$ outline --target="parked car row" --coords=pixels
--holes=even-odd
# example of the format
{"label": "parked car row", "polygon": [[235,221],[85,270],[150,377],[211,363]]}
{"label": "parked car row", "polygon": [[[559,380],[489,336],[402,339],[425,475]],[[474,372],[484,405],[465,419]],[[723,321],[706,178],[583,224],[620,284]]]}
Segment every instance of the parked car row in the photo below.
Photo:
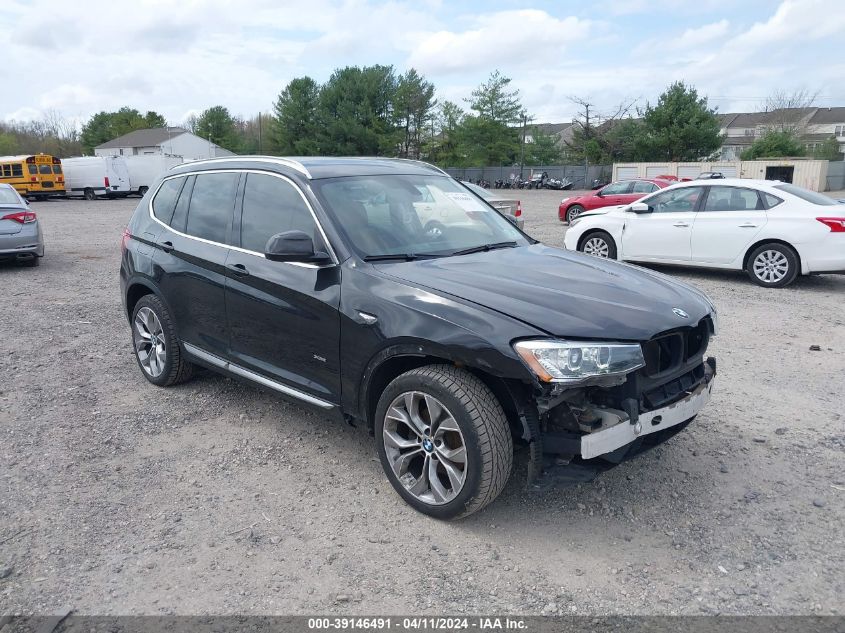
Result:
{"label": "parked car row", "polygon": [[560,217],[571,220],[565,238],[566,248],[605,258],[630,261],[740,270],[745,270],[753,282],[765,287],[781,287],[792,283],[798,275],[845,272],[845,214],[836,200],[791,184],[777,181],[721,178],[658,185],[659,190],[637,200],[627,200],[571,216],[565,214],[570,208],[561,203]]}

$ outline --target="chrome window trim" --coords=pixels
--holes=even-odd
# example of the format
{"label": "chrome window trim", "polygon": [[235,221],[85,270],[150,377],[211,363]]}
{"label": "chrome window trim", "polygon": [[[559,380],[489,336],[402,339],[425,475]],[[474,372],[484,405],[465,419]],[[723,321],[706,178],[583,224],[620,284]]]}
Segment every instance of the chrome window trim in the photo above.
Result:
{"label": "chrome window trim", "polygon": [[156,217],[153,210],[153,203],[162,186],[169,180],[177,178],[186,178],[193,175],[224,173],[253,173],[261,175],[267,175],[279,178],[290,184],[299,194],[309,211],[332,258],[332,264],[319,265],[300,262],[278,262],[299,267],[310,268],[319,268],[337,265],[339,261],[313,208],[301,189],[294,181],[285,175],[263,170],[240,168],[224,168],[226,169],[190,171],[168,176],[163,179],[149,200],[148,207],[150,218],[155,222],[177,235],[204,243],[228,249],[266,259],[264,254],[247,249],[217,242],[184,233],[173,228]]}
{"label": "chrome window trim", "polygon": [[189,354],[214,366],[231,372],[237,375],[287,395],[327,410],[335,408],[334,404],[260,375],[228,361],[189,343],[183,343],[184,350]]}
{"label": "chrome window trim", "polygon": [[228,156],[226,157],[218,157],[188,161],[170,169],[177,169],[182,166],[191,166],[223,161],[257,162],[274,163],[290,167],[306,176],[310,180],[312,176],[306,167],[301,163],[291,159],[280,157],[246,157]]}

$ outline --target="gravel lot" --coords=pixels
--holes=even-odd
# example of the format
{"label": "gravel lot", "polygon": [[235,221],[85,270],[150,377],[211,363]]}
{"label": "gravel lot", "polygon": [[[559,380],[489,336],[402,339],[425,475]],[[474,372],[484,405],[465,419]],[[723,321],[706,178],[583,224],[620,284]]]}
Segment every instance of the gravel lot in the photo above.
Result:
{"label": "gravel lot", "polygon": [[[714,400],[691,427],[661,447],[590,482],[526,491],[522,459],[502,497],[486,510],[456,524],[429,520],[402,503],[381,473],[373,441],[364,430],[341,425],[253,387],[208,373],[178,388],[163,391],[145,382],[133,359],[128,327],[120,308],[118,276],[120,234],[138,199],[115,201],[52,201],[32,204],[44,224],[48,252],[38,269],[0,265],[0,592],[0,613],[41,613],[73,608],[79,614],[346,613],[809,614],[845,613],[845,423],[842,412],[845,377],[845,276],[808,277],[781,291],[758,288],[741,274],[663,269],[709,292],[720,309],[722,331],[710,349],[720,360]],[[529,233],[551,245],[562,246],[564,227],[555,219],[560,192],[505,192],[522,199]]]}

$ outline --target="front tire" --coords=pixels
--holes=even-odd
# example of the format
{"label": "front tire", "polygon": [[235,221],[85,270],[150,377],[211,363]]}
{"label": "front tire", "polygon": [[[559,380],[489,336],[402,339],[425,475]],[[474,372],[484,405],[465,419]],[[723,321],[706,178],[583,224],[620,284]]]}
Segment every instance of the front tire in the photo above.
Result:
{"label": "front tire", "polygon": [[505,414],[496,397],[482,381],[468,371],[447,365],[430,365],[406,372],[392,381],[380,396],[376,411],[375,432],[380,460],[390,482],[399,495],[418,512],[443,520],[460,518],[480,510],[499,496],[510,475],[513,459],[513,442]]}
{"label": "front tire", "polygon": [[135,357],[143,374],[148,381],[158,386],[167,387],[187,381],[192,377],[194,366],[184,358],[174,323],[166,307],[158,296],[150,294],[142,297],[135,306],[132,317],[132,335]]}
{"label": "front tire", "polygon": [[580,205],[573,205],[567,209],[566,214],[566,220],[570,225],[573,221],[575,219],[582,214],[586,210]]}
{"label": "front tire", "polygon": [[617,248],[614,240],[606,231],[594,231],[584,236],[578,246],[578,250],[586,254],[592,255],[598,257],[616,260],[617,256]]}
{"label": "front tire", "polygon": [[758,247],[749,255],[746,266],[746,271],[753,282],[761,286],[773,288],[784,287],[792,283],[799,273],[800,266],[798,256],[792,248],[780,243],[768,243]]}

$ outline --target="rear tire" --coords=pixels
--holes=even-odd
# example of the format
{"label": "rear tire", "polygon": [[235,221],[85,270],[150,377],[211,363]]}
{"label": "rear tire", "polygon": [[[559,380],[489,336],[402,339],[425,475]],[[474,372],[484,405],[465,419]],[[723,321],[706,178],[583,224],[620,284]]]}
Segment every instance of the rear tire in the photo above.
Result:
{"label": "rear tire", "polygon": [[184,358],[174,323],[166,307],[160,298],[152,294],[142,296],[133,309],[131,325],[133,345],[136,360],[145,378],[155,385],[165,387],[175,385],[189,380],[193,376],[194,366]]}
{"label": "rear tire", "polygon": [[585,235],[581,240],[578,246],[578,250],[586,254],[592,255],[597,257],[617,260],[617,248],[614,240],[606,231],[593,231]]}
{"label": "rear tire", "polygon": [[571,224],[573,220],[583,213],[584,213],[585,209],[580,205],[573,205],[567,209],[566,214],[566,219],[569,224]]}
{"label": "rear tire", "polygon": [[510,476],[513,459],[513,441],[505,414],[497,398],[481,380],[469,372],[449,365],[430,365],[406,372],[392,381],[383,392],[376,408],[375,431],[380,461],[391,485],[408,504],[421,513],[443,520],[460,518],[480,510],[498,497]]}
{"label": "rear tire", "polygon": [[774,288],[784,287],[792,283],[800,272],[799,257],[792,248],[780,243],[768,243],[761,245],[752,251],[747,260],[746,271],[753,282],[763,287]]}
{"label": "rear tire", "polygon": [[85,200],[89,200],[90,201],[95,199],[95,194],[92,188],[85,188],[83,194]]}
{"label": "rear tire", "polygon": [[140,188],[139,186],[138,193],[140,197],[143,197],[145,195],[148,190],[148,187],[146,186],[141,186]]}
{"label": "rear tire", "polygon": [[35,256],[30,259],[23,262],[23,265],[31,268],[38,267],[40,264],[41,257]]}

